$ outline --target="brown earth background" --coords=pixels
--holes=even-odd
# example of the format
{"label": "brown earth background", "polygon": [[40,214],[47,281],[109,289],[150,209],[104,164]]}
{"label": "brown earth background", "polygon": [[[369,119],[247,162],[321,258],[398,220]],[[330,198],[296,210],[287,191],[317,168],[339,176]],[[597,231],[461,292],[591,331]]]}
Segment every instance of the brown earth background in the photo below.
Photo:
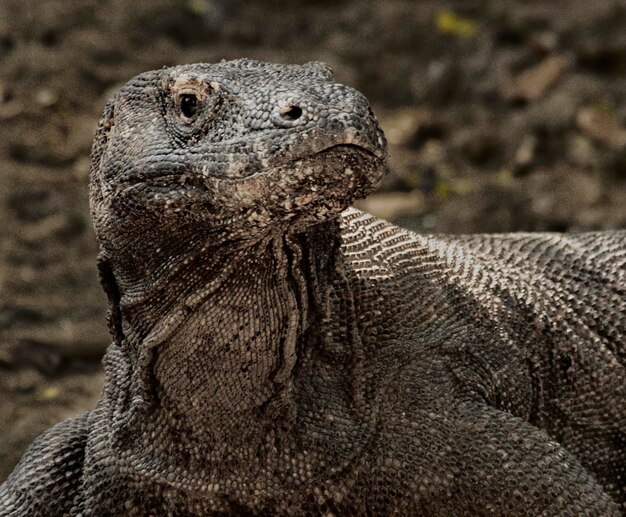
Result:
{"label": "brown earth background", "polygon": [[338,81],[352,85],[368,95],[389,139],[391,172],[380,192],[359,206],[413,230],[424,232],[566,231],[626,228],[626,0],[529,1],[491,0],[430,1],[282,0],[247,2],[240,0],[0,0],[0,481],[4,479],[33,438],[53,423],[93,407],[102,386],[100,359],[109,341],[105,326],[105,298],[98,284],[95,266],[96,245],[88,213],[87,189],[90,143],[102,106],[115,89],[135,74],[166,65],[246,57],[281,62],[325,61],[333,67]]}

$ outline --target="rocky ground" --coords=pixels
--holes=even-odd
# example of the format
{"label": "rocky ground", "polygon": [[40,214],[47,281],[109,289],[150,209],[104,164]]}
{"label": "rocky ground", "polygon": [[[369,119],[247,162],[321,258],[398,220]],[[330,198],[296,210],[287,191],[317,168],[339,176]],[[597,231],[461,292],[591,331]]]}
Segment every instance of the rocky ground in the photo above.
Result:
{"label": "rocky ground", "polygon": [[2,0],[0,8],[0,382],[0,481],[6,476],[28,443],[43,429],[94,404],[102,384],[99,361],[108,340],[104,323],[105,299],[98,286],[95,265],[96,246],[88,215],[87,192],[90,141],[102,106],[115,88],[140,71],[178,63],[248,57],[281,62],[327,61],[334,69],[338,80],[357,87],[370,98],[390,141],[392,171],[381,192],[360,205],[369,211],[421,232],[567,231],[626,227],[626,0],[559,0],[555,1],[469,0],[446,1],[268,0],[248,3],[241,0]]}

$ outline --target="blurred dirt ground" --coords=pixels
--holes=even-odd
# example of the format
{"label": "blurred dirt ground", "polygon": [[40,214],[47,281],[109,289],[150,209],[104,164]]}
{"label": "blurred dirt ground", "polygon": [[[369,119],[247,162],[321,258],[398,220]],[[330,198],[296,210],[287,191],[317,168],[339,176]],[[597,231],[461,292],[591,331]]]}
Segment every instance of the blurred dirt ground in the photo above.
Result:
{"label": "blurred dirt ground", "polygon": [[420,232],[569,231],[626,227],[626,0],[515,1],[499,0],[418,1],[282,0],[247,2],[241,0],[1,0],[0,5],[0,417],[0,480],[4,479],[31,439],[55,422],[93,406],[101,388],[100,358],[109,340],[105,328],[105,299],[98,285],[95,266],[96,245],[89,220],[87,194],[90,143],[100,110],[115,88],[141,71],[179,63],[246,57],[282,62],[328,61],[339,80],[360,89],[369,97],[390,141],[392,171],[380,193],[359,204],[369,211]]}

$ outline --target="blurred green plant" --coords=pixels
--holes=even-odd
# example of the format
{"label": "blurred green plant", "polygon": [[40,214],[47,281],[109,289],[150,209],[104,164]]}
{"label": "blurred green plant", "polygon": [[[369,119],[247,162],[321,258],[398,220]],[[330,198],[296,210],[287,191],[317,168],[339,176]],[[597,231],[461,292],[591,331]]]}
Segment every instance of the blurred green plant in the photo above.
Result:
{"label": "blurred green plant", "polygon": [[197,15],[201,16],[207,14],[211,8],[211,4],[209,0],[187,0],[187,5],[190,11]]}
{"label": "blurred green plant", "polygon": [[435,20],[435,25],[438,31],[445,34],[449,34],[468,39],[473,37],[477,31],[477,26],[472,20],[460,16],[451,11],[446,10],[442,10],[437,13]]}

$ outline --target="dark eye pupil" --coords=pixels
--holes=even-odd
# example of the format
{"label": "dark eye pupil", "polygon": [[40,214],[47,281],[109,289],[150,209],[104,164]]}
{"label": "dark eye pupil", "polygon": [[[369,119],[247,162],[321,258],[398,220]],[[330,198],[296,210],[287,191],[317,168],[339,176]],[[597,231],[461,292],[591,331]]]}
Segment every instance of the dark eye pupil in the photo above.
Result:
{"label": "dark eye pupil", "polygon": [[190,118],[194,116],[197,112],[198,108],[198,104],[197,97],[192,94],[185,94],[181,96],[180,102],[180,106],[181,112],[186,118]]}

